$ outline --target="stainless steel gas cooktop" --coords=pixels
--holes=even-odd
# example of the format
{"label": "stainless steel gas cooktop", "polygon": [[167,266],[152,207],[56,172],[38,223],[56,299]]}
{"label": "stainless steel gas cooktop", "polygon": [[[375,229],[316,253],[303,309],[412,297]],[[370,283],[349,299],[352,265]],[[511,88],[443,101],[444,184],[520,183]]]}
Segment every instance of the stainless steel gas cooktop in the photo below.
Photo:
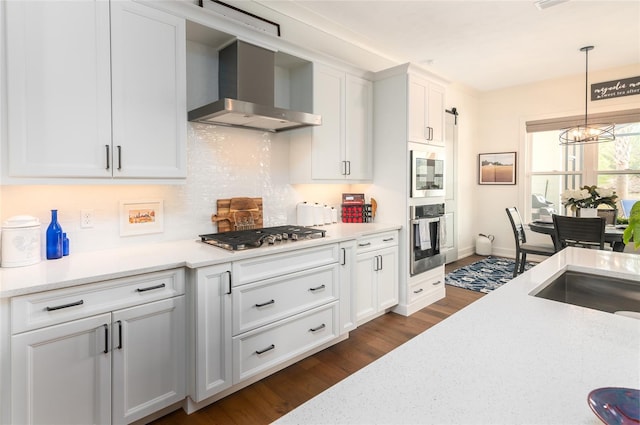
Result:
{"label": "stainless steel gas cooktop", "polygon": [[288,241],[320,238],[325,237],[325,230],[292,225],[279,226],[255,229],[200,235],[201,241],[208,244],[233,251],[272,245]]}

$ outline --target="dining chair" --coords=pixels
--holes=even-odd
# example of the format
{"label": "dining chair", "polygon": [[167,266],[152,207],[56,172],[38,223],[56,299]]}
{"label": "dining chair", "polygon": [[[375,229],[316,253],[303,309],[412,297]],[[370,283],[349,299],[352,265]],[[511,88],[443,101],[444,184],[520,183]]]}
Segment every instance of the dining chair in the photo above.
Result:
{"label": "dining chair", "polygon": [[571,246],[604,250],[605,240],[605,225],[606,221],[604,217],[591,217],[587,218],[558,215],[554,214],[552,217],[554,225],[556,249],[561,250],[568,246]]}
{"label": "dining chair", "polygon": [[635,199],[623,199],[619,201],[622,209],[623,217],[628,218],[630,214],[631,209],[636,202],[639,200]]}
{"label": "dining chair", "polygon": [[518,273],[523,273],[525,267],[527,254],[547,256],[553,255],[556,251],[555,246],[548,244],[535,244],[527,243],[523,221],[516,207],[509,207],[505,209],[510,221],[514,235],[516,247],[515,262],[513,274],[513,277],[516,277]]}

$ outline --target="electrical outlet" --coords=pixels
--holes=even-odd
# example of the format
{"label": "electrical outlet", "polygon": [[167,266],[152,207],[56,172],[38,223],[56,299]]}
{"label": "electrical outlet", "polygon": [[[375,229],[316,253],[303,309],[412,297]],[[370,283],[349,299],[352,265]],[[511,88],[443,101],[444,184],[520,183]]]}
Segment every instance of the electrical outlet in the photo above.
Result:
{"label": "electrical outlet", "polygon": [[80,227],[83,228],[93,228],[94,224],[94,211],[89,209],[85,210],[81,210],[81,216]]}

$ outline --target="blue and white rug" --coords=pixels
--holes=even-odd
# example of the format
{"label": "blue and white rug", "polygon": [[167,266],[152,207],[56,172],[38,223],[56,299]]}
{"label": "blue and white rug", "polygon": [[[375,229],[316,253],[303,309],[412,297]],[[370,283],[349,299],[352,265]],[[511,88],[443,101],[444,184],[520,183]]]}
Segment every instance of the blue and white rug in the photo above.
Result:
{"label": "blue and white rug", "polygon": [[[448,273],[445,277],[446,284],[480,292],[488,293],[513,279],[513,268],[515,264],[515,260],[488,256],[486,259],[481,260]],[[534,263],[527,262],[524,269],[527,270],[534,266]]]}

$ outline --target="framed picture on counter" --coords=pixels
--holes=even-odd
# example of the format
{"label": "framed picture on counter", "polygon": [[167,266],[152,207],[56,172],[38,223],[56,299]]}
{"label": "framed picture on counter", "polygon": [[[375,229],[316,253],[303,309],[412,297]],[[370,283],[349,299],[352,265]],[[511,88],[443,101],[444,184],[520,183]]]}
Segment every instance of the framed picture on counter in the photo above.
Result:
{"label": "framed picture on counter", "polygon": [[146,200],[144,201],[120,201],[120,236],[124,236],[139,235],[163,232],[163,200]]}
{"label": "framed picture on counter", "polygon": [[478,168],[479,170],[479,184],[484,185],[516,185],[516,152],[500,152],[498,153],[483,153],[479,154]]}

